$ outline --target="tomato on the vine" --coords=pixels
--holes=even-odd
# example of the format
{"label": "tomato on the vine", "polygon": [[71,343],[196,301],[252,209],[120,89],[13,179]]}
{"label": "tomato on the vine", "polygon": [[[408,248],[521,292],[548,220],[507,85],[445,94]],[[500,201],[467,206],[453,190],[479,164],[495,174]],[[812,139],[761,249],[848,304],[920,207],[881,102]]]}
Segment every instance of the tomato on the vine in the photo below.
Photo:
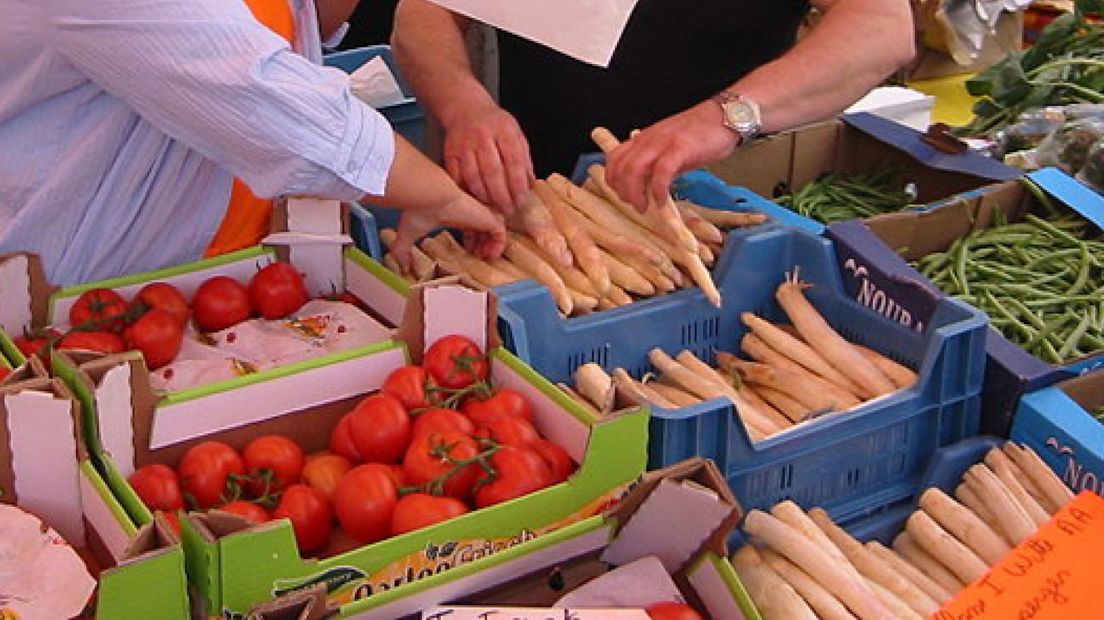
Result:
{"label": "tomato on the vine", "polygon": [[471,435],[475,433],[476,426],[467,416],[455,410],[438,408],[430,408],[416,415],[412,425],[412,437],[417,437],[428,432],[441,431],[456,431]]}
{"label": "tomato on the vine", "polygon": [[442,497],[419,493],[413,493],[402,497],[394,507],[391,522],[391,535],[398,535],[415,530],[420,529],[439,523],[468,512],[468,508],[466,504],[458,499],[446,496]]}
{"label": "tomato on the vine", "polygon": [[190,448],[183,456],[177,466],[177,470],[184,492],[192,497],[200,508],[210,508],[222,503],[222,498],[227,489],[227,483],[231,475],[241,475],[245,473],[244,464],[239,454],[227,444],[217,441],[204,441]]}
{"label": "tomato on the vine", "polygon": [[305,483],[321,492],[328,499],[332,501],[335,490],[341,479],[352,467],[352,462],[344,456],[337,454],[319,454],[308,457],[302,471],[302,479]]}
{"label": "tomato on the vine", "polygon": [[182,510],[184,506],[183,494],[180,483],[175,472],[168,466],[161,464],[151,464],[140,467],[128,478],[128,482],[145,505],[151,510],[173,511]]}
{"label": "tomato on the vine", "polygon": [[81,350],[94,351],[109,354],[120,353],[128,349],[120,335],[113,332],[105,331],[73,331],[66,334],[57,344],[57,350]]}
{"label": "tomato on the vine", "polygon": [[501,417],[519,417],[531,423],[535,422],[532,406],[528,399],[518,391],[508,388],[498,388],[494,394],[483,400],[473,398],[465,402],[461,409],[467,415],[478,425],[485,425]]}
{"label": "tomato on the vine", "polygon": [[489,370],[488,360],[477,344],[469,338],[458,335],[449,335],[441,338],[431,345],[424,355],[423,366],[437,385],[452,389],[464,388],[487,377]]}
{"label": "tomato on the vine", "polygon": [[549,467],[552,477],[552,484],[557,484],[567,479],[576,470],[576,464],[564,447],[547,439],[541,438],[529,446],[541,457]]}
{"label": "tomato on the vine", "polygon": [[484,425],[480,426],[476,435],[480,437],[488,437],[501,444],[521,446],[528,446],[542,438],[534,426],[522,418],[510,416],[504,416],[493,420]]}
{"label": "tomato on the vine", "polygon": [[225,504],[217,509],[219,510],[237,515],[257,524],[266,522],[270,520],[269,512],[261,506],[252,502],[239,500]]}
{"label": "tomato on the vine", "polygon": [[186,324],[190,313],[188,302],[184,295],[174,286],[166,282],[154,282],[143,286],[131,301],[132,306],[140,304],[144,310],[160,309],[170,314],[182,326]]}
{"label": "tomato on the vine", "polygon": [[644,609],[652,620],[703,620],[701,615],[691,607],[683,603],[671,601],[664,601],[650,604]]}
{"label": "tomato on the vine", "polygon": [[[475,461],[464,464],[456,463],[472,460],[480,454],[480,448],[476,439],[464,433],[453,431],[440,431],[425,434],[415,438],[405,456],[402,465],[410,485],[424,485],[441,479],[455,469],[456,473],[452,474],[441,485],[440,491],[445,495],[458,498],[468,497],[484,469]],[[431,494],[436,489],[430,489]]]}
{"label": "tomato on the vine", "polygon": [[116,331],[122,327],[128,309],[125,299],[112,289],[96,288],[87,291],[81,294],[70,308],[69,319],[71,326],[92,329]]}
{"label": "tomato on the vine", "polygon": [[28,358],[36,355],[45,361],[48,361],[48,355],[44,350],[46,346],[51,340],[60,336],[60,332],[51,328],[43,330],[36,330],[34,334],[19,336],[12,339],[13,344],[19,349],[23,356]]}
{"label": "tomato on the vine", "polygon": [[480,508],[493,505],[516,498],[549,486],[552,482],[552,474],[547,464],[536,452],[526,447],[502,445],[489,461],[495,473],[485,475],[480,482],[481,486],[475,492],[475,505]]}
{"label": "tomato on the vine", "polygon": [[196,325],[203,331],[219,331],[246,320],[251,316],[252,310],[248,291],[240,282],[228,276],[215,276],[202,283],[193,296],[192,301],[192,310]]}
{"label": "tomato on the vine", "polygon": [[429,384],[429,375],[422,366],[408,365],[396,369],[389,374],[382,384],[381,391],[398,399],[407,410],[426,408],[432,406],[427,391]]}
{"label": "tomato on the vine", "polygon": [[267,319],[279,319],[294,313],[308,301],[309,297],[303,277],[293,266],[284,262],[272,262],[259,270],[252,278],[248,288],[249,298],[254,309]]}
{"label": "tomato on the vine", "polygon": [[276,507],[271,516],[272,520],[287,517],[291,522],[300,551],[310,553],[320,550],[329,543],[332,530],[333,510],[329,502],[320,491],[303,484],[293,484],[284,490]]}
{"label": "tomato on the vine", "polygon": [[363,460],[352,438],[350,431],[350,425],[351,421],[350,414],[345,414],[339,420],[332,430],[328,444],[328,448],[330,452],[344,457],[353,463],[357,463]]}
{"label": "tomato on the vine", "polygon": [[182,348],[183,340],[183,327],[168,311],[157,309],[151,309],[123,331],[123,337],[128,347],[141,352],[149,369],[157,369],[173,361]]}
{"label": "tomato on the vine", "polygon": [[397,488],[387,465],[370,463],[351,469],[342,479],[335,492],[334,502],[337,519],[346,533],[362,543],[371,543],[387,537],[390,533],[391,517],[398,499]]}
{"label": "tomato on the vine", "polygon": [[268,493],[280,491],[288,486],[299,482],[304,469],[305,456],[300,445],[283,435],[264,435],[254,439],[244,448],[242,455],[247,474],[250,478],[249,489],[254,496],[260,496]]}
{"label": "tomato on the vine", "polygon": [[410,442],[411,430],[410,417],[398,399],[387,394],[376,393],[361,400],[350,414],[349,431],[353,443],[362,459],[368,462],[395,463],[401,459]]}

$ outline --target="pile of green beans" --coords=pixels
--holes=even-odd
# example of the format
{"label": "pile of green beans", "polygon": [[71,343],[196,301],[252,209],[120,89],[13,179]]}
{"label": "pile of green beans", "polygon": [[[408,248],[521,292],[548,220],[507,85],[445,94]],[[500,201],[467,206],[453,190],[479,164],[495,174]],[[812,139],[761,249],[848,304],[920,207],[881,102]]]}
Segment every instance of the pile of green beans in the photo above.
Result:
{"label": "pile of green beans", "polygon": [[914,196],[900,180],[896,170],[889,167],[883,167],[869,171],[851,175],[847,174],[829,173],[808,184],[795,194],[789,194],[778,197],[776,201],[783,206],[802,215],[826,224],[898,211],[912,205]]}
{"label": "pile of green beans", "polygon": [[913,264],[940,289],[986,311],[994,327],[1010,340],[1034,355],[1052,364],[1061,364],[1086,354],[1104,349],[1104,238],[1086,239],[1086,233],[1091,229],[1085,220],[1067,218],[1046,219],[1030,214],[1021,222],[1010,224],[999,222],[993,227],[977,231],[955,241],[946,252],[929,254]]}

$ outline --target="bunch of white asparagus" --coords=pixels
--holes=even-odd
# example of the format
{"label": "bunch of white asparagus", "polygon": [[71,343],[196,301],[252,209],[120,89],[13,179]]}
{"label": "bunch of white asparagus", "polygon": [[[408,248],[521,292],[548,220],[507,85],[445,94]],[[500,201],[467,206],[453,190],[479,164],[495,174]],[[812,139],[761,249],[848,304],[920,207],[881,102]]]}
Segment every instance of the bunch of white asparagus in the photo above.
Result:
{"label": "bunch of white asparagus", "polygon": [[868,348],[851,343],[837,333],[807,299],[802,291],[809,285],[789,276],[778,288],[775,296],[793,326],[776,325],[747,311],[740,316],[749,330],[741,341],[741,348],[750,361],[725,352],[716,352],[717,368],[711,367],[689,351],[683,351],[673,358],[657,347],[648,356],[658,375],[639,382],[621,368],[607,376],[595,363],[582,366],[575,374],[575,389],[600,412],[608,405],[611,390],[626,403],[647,403],[669,409],[685,407],[712,398],[727,398],[734,404],[753,441],[765,438],[825,412],[847,410],[871,399],[912,385],[918,376],[912,370]]}
{"label": "bunch of white asparagus", "polygon": [[733,563],[741,579],[765,620],[818,619],[917,619],[929,617],[967,585],[984,576],[987,571],[1074,497],[1072,493],[1032,450],[1009,441],[1001,449],[993,448],[982,462],[969,469],[951,497],[934,487],[920,495],[920,508],[912,514],[890,548],[876,541],[860,543],[834,523],[825,511],[816,507],[805,514],[793,501],[782,502],[767,512],[752,510],[742,526],[752,542],[733,554]]}
{"label": "bunch of white asparagus", "polygon": [[[412,274],[402,274],[415,280],[431,278],[441,274],[462,274],[489,288],[531,277],[547,287],[563,316],[571,316],[619,306],[697,284],[714,304],[720,305],[720,297],[709,271],[724,242],[724,230],[763,223],[768,218],[763,213],[714,210],[685,201],[670,201],[665,208],[653,207],[642,213],[620,199],[606,182],[602,165],[591,166],[588,180],[580,187],[558,173],[534,182],[528,199],[507,222],[509,237],[504,257],[487,262],[467,252],[447,231],[421,241],[414,254]],[[381,230],[381,239],[389,248],[395,237],[395,230]],[[384,261],[396,273],[403,273],[389,254]]]}

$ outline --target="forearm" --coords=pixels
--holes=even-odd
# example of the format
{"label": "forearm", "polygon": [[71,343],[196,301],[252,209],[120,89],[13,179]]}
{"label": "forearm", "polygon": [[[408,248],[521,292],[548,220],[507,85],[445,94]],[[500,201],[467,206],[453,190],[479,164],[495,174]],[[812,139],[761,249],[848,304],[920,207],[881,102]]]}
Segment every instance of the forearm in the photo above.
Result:
{"label": "forearm", "polygon": [[336,33],[343,23],[347,22],[361,0],[315,0],[316,11],[318,15],[319,27],[322,40],[326,41]]}
{"label": "forearm", "polygon": [[495,104],[493,98],[475,76],[470,61],[464,39],[464,31],[468,24],[467,20],[425,0],[402,0],[397,7],[391,43],[393,51],[405,77],[421,103],[446,129],[458,118],[471,110]]}
{"label": "forearm", "polygon": [[824,17],[811,33],[780,58],[758,68],[731,86],[732,91],[743,94],[759,103],[762,111],[764,131],[778,131],[835,115],[860,98],[914,55],[911,9],[905,0],[837,0],[833,2],[815,3],[825,11]]}
{"label": "forearm", "polygon": [[443,169],[434,164],[422,153],[399,134],[395,134],[395,153],[387,179],[385,193],[381,196],[368,195],[363,198],[367,201],[385,207],[422,211],[439,207],[460,197],[463,193]]}

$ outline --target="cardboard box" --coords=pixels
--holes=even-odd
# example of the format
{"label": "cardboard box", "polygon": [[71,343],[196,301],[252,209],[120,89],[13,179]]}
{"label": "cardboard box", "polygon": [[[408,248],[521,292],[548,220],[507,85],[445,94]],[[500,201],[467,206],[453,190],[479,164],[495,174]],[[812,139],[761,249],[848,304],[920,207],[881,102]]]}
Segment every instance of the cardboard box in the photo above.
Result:
{"label": "cardboard box", "polygon": [[878,165],[891,164],[901,169],[904,182],[915,183],[918,193],[917,202],[923,204],[996,182],[1020,177],[1023,173],[970,150],[960,154],[946,154],[921,141],[921,133],[899,123],[867,113],[859,113],[766,136],[736,151],[727,158],[706,167],[728,183],[746,187],[764,196],[773,197],[798,190],[827,172],[854,173],[868,170]]}
{"label": "cardboard box", "polygon": [[[1018,221],[1024,214],[1042,208],[1035,197],[1022,183],[1010,181],[989,188],[979,194],[957,196],[938,207],[922,212],[888,214],[860,222],[844,222],[830,226],[828,234],[837,244],[837,258],[843,271],[845,289],[860,302],[904,324],[922,329],[936,303],[944,294],[906,262],[949,248],[952,242],[974,230],[990,227],[998,210],[1009,221]],[[1006,437],[1018,401],[1024,393],[1103,365],[1104,351],[1099,351],[1064,365],[1053,365],[1033,356],[990,329],[987,340],[987,361],[982,406],[982,432]],[[1099,229],[1104,230],[1104,198],[1052,167],[1028,175],[1058,204],[1065,206],[1084,217]]]}
{"label": "cardboard box", "polygon": [[[97,523],[123,511],[89,458],[82,438],[81,407],[61,379],[48,377],[37,357],[15,371],[0,388],[0,487],[3,501],[13,503],[45,520],[83,556],[100,579],[94,603],[96,615],[107,620],[114,618],[188,619],[189,615],[183,549],[171,529],[154,530],[152,524],[140,530],[131,527],[112,536],[101,536]],[[156,588],[156,596],[149,595],[150,589]]]}
{"label": "cardboard box", "polygon": [[[420,357],[424,345],[452,332],[467,335],[491,351],[492,374],[497,384],[517,389],[531,398],[542,435],[566,447],[581,469],[566,482],[502,505],[476,511],[431,528],[361,547],[339,535],[320,559],[300,557],[291,527],[285,520],[252,527],[240,520],[192,513],[182,523],[189,578],[209,616],[239,617],[257,603],[320,583],[327,584],[329,604],[338,605],[373,594],[372,603],[385,600],[381,592],[396,598],[419,587],[418,580],[515,545],[600,512],[644,469],[647,411],[633,410],[598,422],[552,385],[498,346],[490,324],[494,316],[486,293],[438,283],[425,287],[407,308],[408,319],[398,333],[403,339],[383,342],[363,353],[354,374],[356,393],[342,400],[322,400],[284,415],[269,416],[264,402],[227,411],[195,412],[189,434],[160,444],[153,443],[166,410],[149,406],[151,395],[141,378],[141,360],[132,355],[87,360],[75,368],[74,385],[94,416],[103,445],[111,450],[101,454],[107,481],[126,512],[116,515],[115,529],[124,529],[149,520],[149,513],[126,482],[126,475],[141,465],[157,462],[173,465],[190,445],[215,438],[239,448],[259,434],[282,433],[295,438],[308,453],[325,447],[332,426],[364,396],[378,389],[390,371]],[[269,382],[270,398],[279,399],[285,391],[301,391],[300,384],[279,377]],[[207,419],[221,415],[233,415],[232,424],[212,424]]]}
{"label": "cardboard box", "polygon": [[1027,394],[1021,399],[1012,423],[1010,438],[1033,448],[1075,493],[1086,489],[1104,496],[1104,423],[1094,417],[1092,412],[1104,407],[1104,370],[1097,370]]}

